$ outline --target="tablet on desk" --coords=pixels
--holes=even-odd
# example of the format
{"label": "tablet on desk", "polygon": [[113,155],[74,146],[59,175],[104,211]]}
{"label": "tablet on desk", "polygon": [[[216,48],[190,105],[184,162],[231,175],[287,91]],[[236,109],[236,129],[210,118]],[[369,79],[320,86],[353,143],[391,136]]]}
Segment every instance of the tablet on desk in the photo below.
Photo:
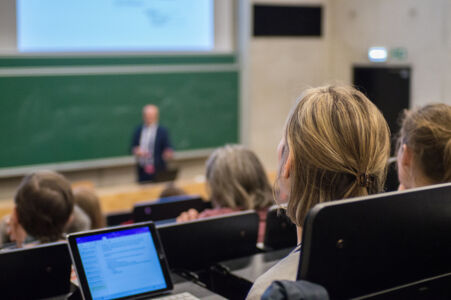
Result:
{"label": "tablet on desk", "polygon": [[[68,238],[71,254],[80,283],[80,286],[84,299],[136,299],[147,298],[169,293],[174,289],[165,255],[153,222],[147,222],[133,225],[97,230],[69,235]],[[198,299],[191,295],[192,299]]]}

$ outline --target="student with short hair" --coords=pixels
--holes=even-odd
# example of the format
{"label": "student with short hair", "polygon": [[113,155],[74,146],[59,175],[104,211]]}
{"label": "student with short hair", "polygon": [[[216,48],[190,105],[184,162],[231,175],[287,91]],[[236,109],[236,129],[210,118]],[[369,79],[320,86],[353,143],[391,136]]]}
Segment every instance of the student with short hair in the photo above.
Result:
{"label": "student with short hair", "polygon": [[10,218],[9,225],[9,231],[11,240],[15,241],[18,247],[21,247],[27,235],[31,236],[39,243],[55,242],[64,238],[63,234],[65,227],[69,220],[73,211],[74,203],[74,198],[69,181],[63,175],[50,171],[39,171],[24,177],[15,195],[15,206]]}
{"label": "student with short hair", "polygon": [[400,190],[440,183],[451,182],[451,106],[446,104],[431,104],[420,108],[412,110],[405,110],[402,120],[402,126],[398,135],[397,148],[397,160],[398,176],[400,184]]}
{"label": "student with short hair", "polygon": [[385,181],[390,148],[390,135],[387,123],[381,113],[367,97],[352,87],[342,86],[326,86],[307,90],[302,96],[289,115],[285,127],[285,132],[278,147],[279,171],[276,183],[276,196],[282,194],[288,195],[287,214],[297,227],[299,245],[285,258],[257,279],[249,293],[247,299],[259,299],[267,287],[275,280],[296,280],[299,261],[299,252],[304,220],[309,210],[315,205],[319,203],[381,192]]}
{"label": "student with short hair", "polygon": [[259,235],[259,242],[263,242],[267,210],[273,203],[272,189],[263,166],[254,152],[240,145],[227,145],[227,146],[216,149],[210,156],[206,164],[206,173],[207,189],[209,193],[213,209],[208,209],[200,213],[193,209],[183,213],[177,218],[178,222],[226,214],[243,210],[255,209],[258,213],[260,218]]}
{"label": "student with short hair", "polygon": [[159,198],[164,198],[176,196],[187,195],[187,192],[181,188],[176,186],[174,182],[169,182],[160,193]]}

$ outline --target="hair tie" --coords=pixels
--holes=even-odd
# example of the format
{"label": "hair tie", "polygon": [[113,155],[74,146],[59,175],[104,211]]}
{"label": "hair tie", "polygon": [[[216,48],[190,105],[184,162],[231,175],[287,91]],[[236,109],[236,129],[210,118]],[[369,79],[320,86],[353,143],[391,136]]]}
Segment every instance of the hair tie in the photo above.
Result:
{"label": "hair tie", "polygon": [[374,176],[366,174],[367,173],[359,173],[356,177],[357,181],[360,186],[368,188],[372,183],[374,180]]}

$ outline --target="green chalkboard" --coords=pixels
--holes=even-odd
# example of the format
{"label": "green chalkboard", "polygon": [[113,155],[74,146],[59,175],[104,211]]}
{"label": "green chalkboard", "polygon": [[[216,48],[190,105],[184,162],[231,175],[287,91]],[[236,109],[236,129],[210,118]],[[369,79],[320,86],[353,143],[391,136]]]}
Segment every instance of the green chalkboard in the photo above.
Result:
{"label": "green chalkboard", "polygon": [[0,77],[0,168],[104,158],[120,157],[129,154],[129,147],[133,130],[140,123],[142,106],[152,102],[160,107],[160,123],[168,128],[176,151],[211,148],[238,141],[238,71],[218,71],[210,72],[133,74],[69,75]]}

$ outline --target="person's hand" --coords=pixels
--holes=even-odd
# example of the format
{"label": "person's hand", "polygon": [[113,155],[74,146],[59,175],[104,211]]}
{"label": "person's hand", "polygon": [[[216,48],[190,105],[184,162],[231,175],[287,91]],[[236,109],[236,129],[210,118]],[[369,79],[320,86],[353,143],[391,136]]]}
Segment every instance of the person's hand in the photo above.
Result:
{"label": "person's hand", "polygon": [[163,152],[163,158],[165,161],[170,160],[173,158],[174,152],[172,149],[169,148],[167,149]]}
{"label": "person's hand", "polygon": [[133,148],[133,154],[138,157],[143,157],[145,158],[149,156],[149,152],[141,149],[139,146]]}
{"label": "person's hand", "polygon": [[180,214],[176,219],[177,222],[184,222],[198,219],[199,213],[198,211],[192,208],[187,211]]}
{"label": "person's hand", "polygon": [[8,226],[8,232],[11,241],[15,241],[18,248],[22,247],[24,242],[27,235],[26,231],[23,228],[18,221],[17,216],[17,215],[14,211],[7,222]]}
{"label": "person's hand", "polygon": [[404,185],[402,184],[401,183],[398,187],[398,191],[402,191],[406,189]]}

